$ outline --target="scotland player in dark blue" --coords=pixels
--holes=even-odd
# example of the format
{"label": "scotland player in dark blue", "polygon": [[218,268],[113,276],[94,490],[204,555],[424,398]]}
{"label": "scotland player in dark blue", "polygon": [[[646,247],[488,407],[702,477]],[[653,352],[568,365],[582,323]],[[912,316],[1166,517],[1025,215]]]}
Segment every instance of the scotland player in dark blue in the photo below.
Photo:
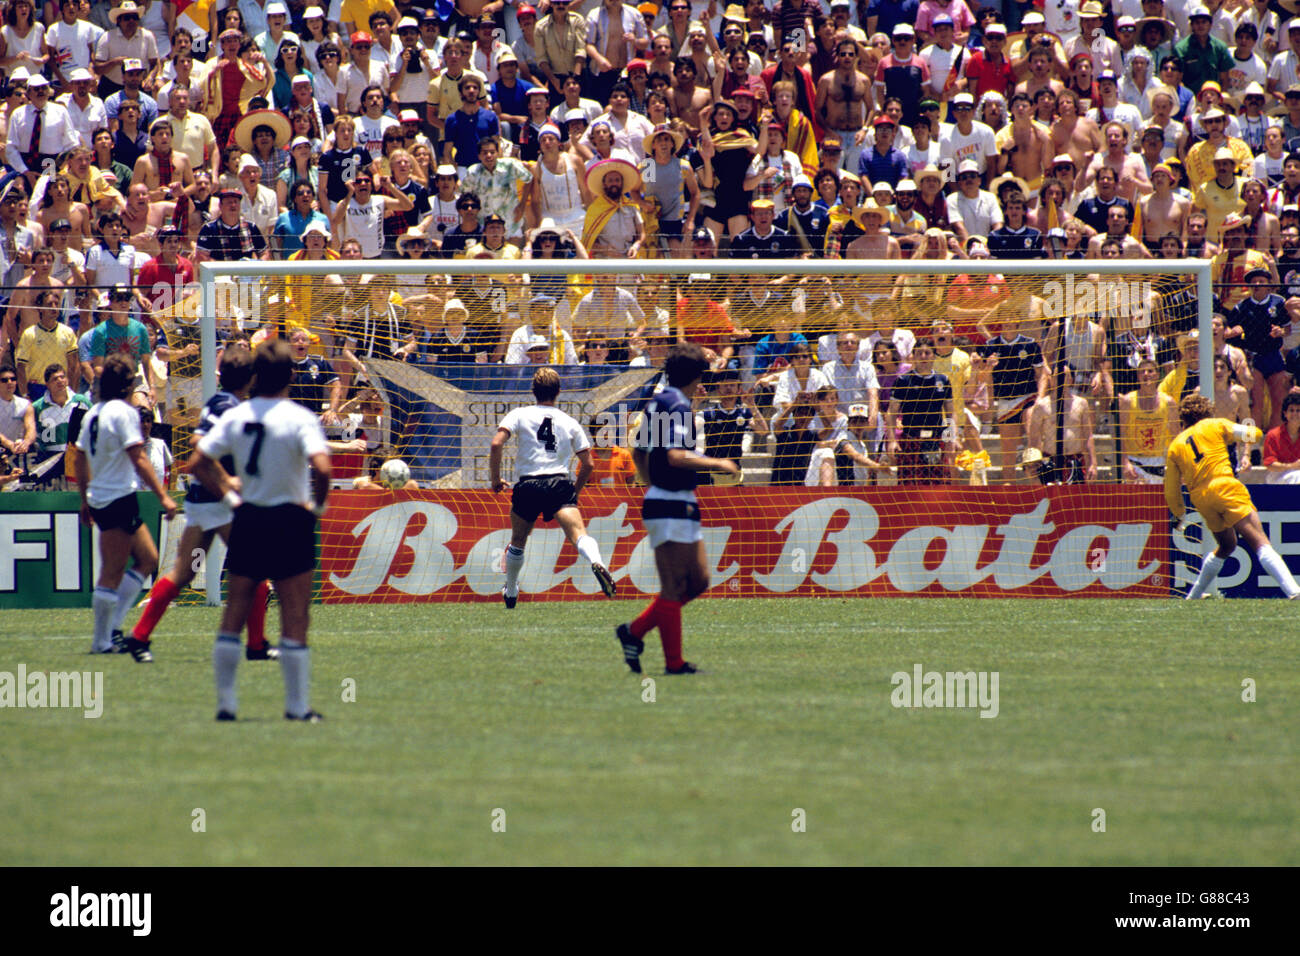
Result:
{"label": "scotland player in dark blue", "polygon": [[661,587],[660,593],[636,619],[617,628],[616,635],[622,647],[626,663],[633,672],[640,674],[644,635],[657,626],[663,646],[667,674],[695,674],[696,667],[682,658],[681,607],[709,588],[709,573],[695,492],[700,472],[717,471],[734,475],[740,472],[735,461],[703,456],[695,452],[694,412],[691,403],[709,366],[702,347],[689,343],[672,347],[663,367],[668,385],[651,400],[634,437],[633,455],[637,470],[650,486],[643,502],[642,517],[654,554]]}

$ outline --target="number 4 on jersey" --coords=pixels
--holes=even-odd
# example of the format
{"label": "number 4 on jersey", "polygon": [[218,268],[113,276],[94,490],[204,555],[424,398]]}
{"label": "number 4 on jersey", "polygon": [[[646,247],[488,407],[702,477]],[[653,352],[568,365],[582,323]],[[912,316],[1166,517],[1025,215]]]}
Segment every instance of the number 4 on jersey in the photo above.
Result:
{"label": "number 4 on jersey", "polygon": [[552,453],[556,451],[556,439],[553,431],[552,418],[548,416],[542,422],[538,428],[537,433],[537,440],[542,443],[547,451]]}

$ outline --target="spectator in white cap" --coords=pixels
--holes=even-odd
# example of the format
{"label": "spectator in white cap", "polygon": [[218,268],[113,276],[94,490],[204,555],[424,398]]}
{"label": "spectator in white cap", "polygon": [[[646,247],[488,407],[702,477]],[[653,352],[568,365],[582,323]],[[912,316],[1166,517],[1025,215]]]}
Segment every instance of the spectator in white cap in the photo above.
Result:
{"label": "spectator in white cap", "polygon": [[152,70],[160,58],[156,39],[152,33],[141,26],[141,8],[132,0],[124,0],[121,4],[109,12],[108,16],[114,27],[99,38],[95,50],[95,70],[100,76],[99,95],[106,99],[124,87],[123,72],[124,60],[140,61],[143,69]]}
{"label": "spectator in white cap", "polygon": [[305,136],[296,136],[289,145],[289,161],[285,168],[279,172],[274,182],[274,186],[279,206],[283,208],[289,205],[293,185],[300,181],[308,182],[315,190],[319,184],[319,171],[314,159],[313,142]]}
{"label": "spectator in white cap", "polygon": [[10,118],[5,155],[9,167],[25,175],[31,187],[41,175],[57,172],[57,156],[81,144],[79,135],[66,108],[60,104],[50,102],[51,84],[41,73],[30,76],[27,86],[28,103],[14,112]]}
{"label": "spectator in white cap", "polygon": [[901,22],[892,29],[892,51],[882,58],[877,68],[875,79],[876,103],[883,103],[885,97],[898,97],[903,107],[902,120],[904,124],[911,125],[919,114],[919,105],[925,83],[929,80],[929,68],[926,63],[915,51],[915,30],[909,23]]}
{"label": "spectator in white cap", "polygon": [[1138,108],[1130,103],[1121,100],[1119,93],[1119,77],[1108,71],[1100,74],[1096,77],[1096,87],[1100,97],[1095,102],[1087,115],[1104,131],[1109,122],[1118,121],[1125,126],[1130,136],[1140,130],[1143,124],[1142,116]]}
{"label": "spectator in white cap", "polygon": [[326,12],[320,5],[312,4],[304,9],[301,20],[303,27],[300,37],[305,61],[311,69],[318,63],[317,54],[322,44],[330,42],[341,49],[343,44],[338,34],[326,19]]}
{"label": "spectator in white cap", "polygon": [[81,145],[91,146],[91,135],[95,129],[109,126],[104,101],[93,93],[95,83],[93,75],[85,67],[74,67],[69,69],[64,76],[71,90],[58,97],[57,102],[67,110],[72,124],[77,133]]}
{"label": "spectator in white cap", "polygon": [[[266,21],[266,28],[264,32],[259,32],[254,35],[254,43],[261,51],[269,63],[274,63],[282,42],[286,39],[291,39],[301,47],[300,39],[297,34],[287,28],[289,17],[288,7],[280,0],[271,0],[263,7]],[[246,22],[246,29],[252,35],[253,27]],[[240,3],[239,7],[242,13],[246,4]]]}
{"label": "spectator in white cap", "polygon": [[389,92],[395,113],[410,109],[423,114],[427,103],[427,88],[440,66],[435,55],[420,44],[420,24],[414,17],[404,16],[398,21],[396,28],[399,44],[390,60]]}
{"label": "spectator in white cap", "polygon": [[1222,86],[1227,84],[1232,66],[1232,56],[1226,44],[1211,35],[1212,15],[1206,7],[1194,2],[1187,10],[1190,34],[1176,43],[1174,49],[1175,55],[1183,60],[1184,70],[1184,83],[1194,91],[1199,90],[1206,81],[1215,80]]}
{"label": "spectator in white cap", "polygon": [[[930,75],[924,93],[942,101],[950,80],[955,84],[962,76],[966,59],[969,53],[960,53],[964,49],[954,41],[954,19],[948,12],[935,15],[930,22],[932,41],[921,49],[920,56],[928,66]],[[958,72],[953,75],[954,66]]]}
{"label": "spectator in white cap", "polygon": [[262,168],[257,159],[248,154],[243,154],[239,160],[238,170],[241,198],[240,213],[243,218],[256,226],[264,237],[269,237],[279,215],[279,205],[274,191],[261,183],[262,175]]}
{"label": "spectator in white cap", "polygon": [[986,183],[997,171],[999,156],[993,130],[987,125],[974,119],[974,101],[971,94],[962,92],[954,96],[950,102],[950,111],[955,122],[952,127],[941,133],[939,139],[941,162],[941,169],[954,170],[965,160],[972,160]]}
{"label": "spectator in white cap", "polygon": [[104,100],[110,130],[116,130],[121,103],[127,99],[139,101],[141,109],[141,126],[147,130],[158,117],[159,109],[156,101],[147,93],[143,91],[142,86],[145,75],[145,64],[138,59],[128,58],[122,62],[120,70],[124,83],[123,87],[110,95]]}
{"label": "spectator in white cap", "polygon": [[1003,225],[1003,214],[996,197],[982,187],[980,170],[974,160],[964,160],[957,166],[956,177],[957,190],[946,197],[949,221],[964,223],[968,234],[986,236]]}

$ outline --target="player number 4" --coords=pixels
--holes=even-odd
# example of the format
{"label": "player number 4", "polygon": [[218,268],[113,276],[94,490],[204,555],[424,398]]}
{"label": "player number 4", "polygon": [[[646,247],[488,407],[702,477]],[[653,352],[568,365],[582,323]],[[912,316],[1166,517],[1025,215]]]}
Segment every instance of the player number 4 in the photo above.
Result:
{"label": "player number 4", "polygon": [[552,418],[548,416],[542,422],[537,431],[537,440],[542,443],[548,452],[554,452],[556,449],[556,441],[552,424]]}

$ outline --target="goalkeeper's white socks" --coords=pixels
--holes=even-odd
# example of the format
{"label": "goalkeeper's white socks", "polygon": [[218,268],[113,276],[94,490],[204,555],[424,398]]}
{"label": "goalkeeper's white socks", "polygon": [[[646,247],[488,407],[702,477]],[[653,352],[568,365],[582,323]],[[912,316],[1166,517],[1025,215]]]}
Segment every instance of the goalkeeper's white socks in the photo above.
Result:
{"label": "goalkeeper's white socks", "polygon": [[117,590],[117,603],[114,613],[112,624],[112,630],[121,630],[126,615],[135,604],[145,584],[145,580],[133,569],[129,569],[124,572],[122,580]]}
{"label": "goalkeeper's white socks", "polygon": [[576,541],[576,548],[585,559],[593,564],[604,566],[604,562],[597,542],[591,535],[584,535]]}
{"label": "goalkeeper's white socks", "polygon": [[1198,578],[1188,593],[1186,600],[1199,599],[1216,579],[1224,564],[1226,559],[1218,557],[1216,553],[1212,552],[1205,556]]}
{"label": "goalkeeper's white socks", "polygon": [[524,549],[509,545],[506,550],[504,562],[506,579],[505,584],[505,594],[512,598],[518,596],[518,578],[524,562]]}
{"label": "goalkeeper's white socks", "polygon": [[1300,593],[1300,588],[1280,555],[1270,545],[1266,544],[1257,552],[1257,558],[1266,571],[1277,581],[1287,598],[1292,598]]}
{"label": "goalkeeper's white socks", "polygon": [[233,715],[237,714],[236,674],[242,648],[239,633],[219,632],[213,646],[213,663],[218,703],[218,711]]}
{"label": "goalkeeper's white socks", "polygon": [[306,717],[310,709],[308,701],[310,666],[310,650],[304,643],[282,636],[280,643],[280,660],[285,689],[286,704],[285,708],[286,714],[296,718]]}

